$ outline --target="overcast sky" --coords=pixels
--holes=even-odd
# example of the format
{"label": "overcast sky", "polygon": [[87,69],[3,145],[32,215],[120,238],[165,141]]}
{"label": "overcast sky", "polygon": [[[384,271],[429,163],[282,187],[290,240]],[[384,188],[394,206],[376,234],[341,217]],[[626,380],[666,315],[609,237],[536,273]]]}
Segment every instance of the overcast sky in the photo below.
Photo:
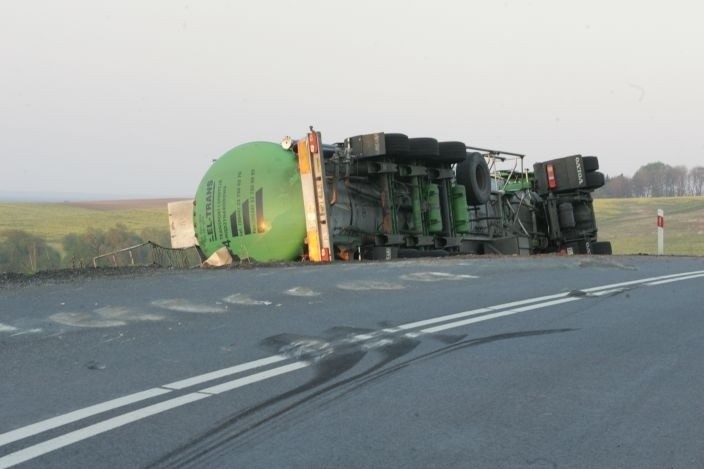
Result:
{"label": "overcast sky", "polygon": [[212,160],[236,145],[254,140],[279,141],[284,135],[300,136],[313,124],[330,144],[355,134],[383,131],[464,141],[472,145],[526,153],[528,163],[577,153],[599,156],[604,173],[632,175],[640,165],[659,160],[672,165],[704,166],[704,1],[524,1],[302,0],[298,1],[52,0],[0,0],[0,191],[41,191],[139,196],[192,196]]}

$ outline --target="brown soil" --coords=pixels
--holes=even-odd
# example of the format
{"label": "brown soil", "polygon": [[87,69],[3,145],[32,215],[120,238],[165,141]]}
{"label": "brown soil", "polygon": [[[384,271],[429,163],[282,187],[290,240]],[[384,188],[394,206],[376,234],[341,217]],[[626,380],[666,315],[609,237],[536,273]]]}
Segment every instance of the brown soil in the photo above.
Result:
{"label": "brown soil", "polygon": [[105,211],[120,210],[147,209],[164,209],[168,203],[181,200],[185,200],[185,198],[179,199],[132,199],[120,200],[94,201],[62,202],[65,205],[87,209]]}

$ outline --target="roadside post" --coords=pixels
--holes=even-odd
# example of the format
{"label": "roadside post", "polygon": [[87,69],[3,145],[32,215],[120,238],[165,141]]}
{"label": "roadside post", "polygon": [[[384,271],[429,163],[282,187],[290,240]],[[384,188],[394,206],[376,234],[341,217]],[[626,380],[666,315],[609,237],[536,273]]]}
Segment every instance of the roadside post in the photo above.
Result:
{"label": "roadside post", "polygon": [[664,255],[664,211],[661,209],[657,209],[657,231],[658,235],[657,246],[657,255]]}

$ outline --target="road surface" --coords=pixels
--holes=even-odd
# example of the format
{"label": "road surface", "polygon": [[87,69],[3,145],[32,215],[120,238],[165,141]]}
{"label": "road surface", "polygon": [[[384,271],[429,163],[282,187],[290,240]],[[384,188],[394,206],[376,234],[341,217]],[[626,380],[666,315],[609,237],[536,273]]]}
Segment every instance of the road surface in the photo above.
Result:
{"label": "road surface", "polygon": [[160,271],[116,277],[90,277],[0,286],[0,467],[69,467],[704,467],[704,258],[547,256],[532,258],[447,258],[378,263],[337,263],[333,265],[216,270]]}

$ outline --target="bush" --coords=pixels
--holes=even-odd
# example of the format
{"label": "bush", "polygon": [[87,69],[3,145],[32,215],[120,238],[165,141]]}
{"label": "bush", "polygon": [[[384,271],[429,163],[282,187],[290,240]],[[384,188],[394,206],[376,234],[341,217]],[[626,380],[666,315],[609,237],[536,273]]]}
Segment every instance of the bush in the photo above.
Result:
{"label": "bush", "polygon": [[0,271],[31,274],[40,270],[57,269],[60,265],[60,254],[54,249],[49,246],[44,239],[21,230],[8,230],[0,233]]}

